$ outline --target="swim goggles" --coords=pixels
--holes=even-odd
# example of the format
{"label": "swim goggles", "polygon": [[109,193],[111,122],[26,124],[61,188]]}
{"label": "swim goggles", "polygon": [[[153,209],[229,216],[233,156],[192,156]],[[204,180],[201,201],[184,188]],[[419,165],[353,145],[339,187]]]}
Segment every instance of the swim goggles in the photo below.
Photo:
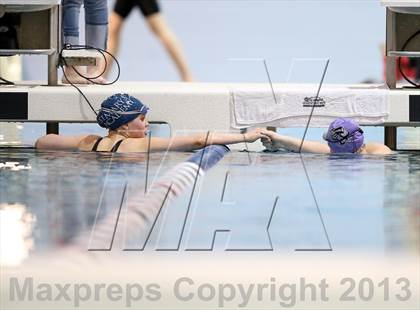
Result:
{"label": "swim goggles", "polygon": [[98,112],[102,112],[100,111],[111,113],[122,115],[126,115],[141,114],[146,114],[149,110],[149,108],[145,106],[142,106],[140,110],[129,111],[125,111],[115,110],[107,108],[103,108],[103,107],[98,110]]}

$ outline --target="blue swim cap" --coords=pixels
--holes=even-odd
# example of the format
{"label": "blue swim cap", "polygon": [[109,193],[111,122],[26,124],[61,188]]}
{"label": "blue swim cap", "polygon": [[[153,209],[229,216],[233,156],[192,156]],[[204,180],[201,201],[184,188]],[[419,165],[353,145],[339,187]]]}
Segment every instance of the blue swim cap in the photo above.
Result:
{"label": "blue swim cap", "polygon": [[110,129],[114,130],[127,123],[133,120],[141,114],[145,115],[148,111],[150,109],[137,99],[127,94],[119,93],[120,94],[115,94],[109,97],[102,102],[100,111],[97,116],[97,122],[101,127]]}

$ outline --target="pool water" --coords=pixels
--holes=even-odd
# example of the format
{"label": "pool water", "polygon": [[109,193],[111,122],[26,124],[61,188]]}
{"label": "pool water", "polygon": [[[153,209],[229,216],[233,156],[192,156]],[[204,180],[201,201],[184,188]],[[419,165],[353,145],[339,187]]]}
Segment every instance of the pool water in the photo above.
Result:
{"label": "pool water", "polygon": [[[213,242],[216,250],[266,250],[270,248],[280,252],[289,252],[301,249],[390,253],[417,253],[419,248],[420,152],[401,152],[386,156],[365,156],[355,155],[333,156],[285,153],[243,152],[233,151],[196,183],[193,196],[191,187],[164,208],[148,243],[147,249],[173,249],[178,243],[185,222],[181,249],[197,250],[211,248],[214,231],[220,230]],[[123,190],[126,184],[125,201],[143,192],[171,168],[189,158],[192,153],[154,153],[150,155],[148,168],[147,154],[111,154],[68,152],[40,152],[29,149],[0,149],[0,201],[3,223],[12,209],[20,209],[20,219],[30,219],[26,224],[30,229],[25,238],[31,241],[31,255],[69,243],[83,231],[90,229],[98,212],[102,218],[121,205]],[[2,236],[9,233],[3,224]],[[133,236],[134,243],[142,236]]]}

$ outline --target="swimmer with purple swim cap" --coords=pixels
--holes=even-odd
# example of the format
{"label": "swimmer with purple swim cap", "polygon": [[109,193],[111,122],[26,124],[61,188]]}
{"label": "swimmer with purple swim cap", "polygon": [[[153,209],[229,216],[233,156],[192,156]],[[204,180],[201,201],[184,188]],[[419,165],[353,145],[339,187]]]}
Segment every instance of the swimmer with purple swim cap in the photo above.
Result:
{"label": "swimmer with purple swim cap", "polygon": [[364,139],[363,130],[359,127],[357,123],[350,119],[340,118],[332,122],[329,127],[327,132],[323,136],[324,140],[328,141],[328,146],[330,147],[331,153],[360,153],[364,146]]}
{"label": "swimmer with purple swim cap", "polygon": [[[331,123],[326,133],[324,133],[323,137],[327,142],[327,144],[321,142],[305,140],[302,146],[302,152],[327,154],[336,153],[378,154],[388,154],[392,152],[388,147],[380,143],[365,143],[363,131],[356,122],[350,119],[342,118],[338,118]],[[298,152],[301,145],[301,139],[281,135],[272,131],[265,130],[261,132],[268,138],[262,140],[264,146],[270,151],[274,151],[282,148],[288,150]]]}

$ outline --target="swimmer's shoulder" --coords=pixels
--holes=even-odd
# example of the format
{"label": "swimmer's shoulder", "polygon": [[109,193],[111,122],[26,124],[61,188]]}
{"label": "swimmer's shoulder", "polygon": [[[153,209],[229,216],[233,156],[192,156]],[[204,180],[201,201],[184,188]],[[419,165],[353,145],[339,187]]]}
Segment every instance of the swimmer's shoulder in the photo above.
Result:
{"label": "swimmer's shoulder", "polygon": [[148,146],[148,138],[126,138],[121,144],[118,149],[118,152],[124,153],[133,152],[147,152]]}
{"label": "swimmer's shoulder", "polygon": [[97,135],[89,135],[85,137],[79,142],[78,149],[80,151],[91,151],[93,146],[97,140],[101,138],[101,136]]}
{"label": "swimmer's shoulder", "polygon": [[381,143],[373,142],[372,143],[368,143],[365,145],[365,149],[368,155],[369,154],[373,154],[384,155],[391,154],[392,152],[392,150],[387,146]]}

